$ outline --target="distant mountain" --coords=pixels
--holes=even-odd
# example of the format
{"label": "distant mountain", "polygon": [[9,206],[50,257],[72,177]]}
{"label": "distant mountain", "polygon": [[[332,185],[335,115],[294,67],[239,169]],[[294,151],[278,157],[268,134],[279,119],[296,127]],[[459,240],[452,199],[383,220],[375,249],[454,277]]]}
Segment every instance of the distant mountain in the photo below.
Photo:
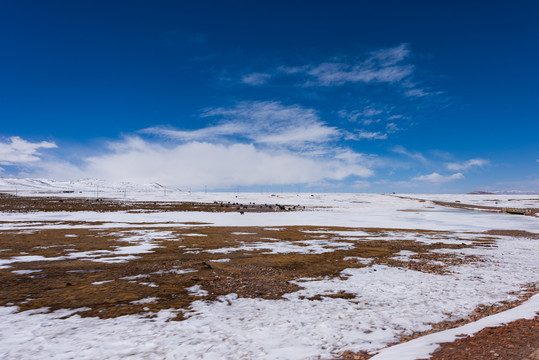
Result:
{"label": "distant mountain", "polygon": [[11,192],[17,191],[24,194],[25,192],[46,193],[63,193],[102,192],[121,192],[125,191],[132,192],[179,191],[181,189],[169,188],[157,183],[145,184],[138,184],[126,182],[109,182],[97,179],[85,179],[74,181],[59,181],[47,179],[17,178],[0,178],[0,192],[4,191]]}
{"label": "distant mountain", "polygon": [[512,190],[505,190],[503,191],[490,191],[492,192],[486,191],[474,191],[467,194],[476,195],[539,195],[539,193],[537,192],[528,191]]}

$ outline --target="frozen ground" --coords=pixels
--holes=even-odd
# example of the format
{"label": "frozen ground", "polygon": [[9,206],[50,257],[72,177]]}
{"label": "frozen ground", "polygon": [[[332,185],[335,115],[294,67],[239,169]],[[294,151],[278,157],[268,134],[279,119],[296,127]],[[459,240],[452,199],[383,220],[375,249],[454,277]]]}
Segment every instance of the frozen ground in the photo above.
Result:
{"label": "frozen ground", "polygon": [[[430,329],[431,323],[468,316],[478,305],[516,299],[508,293],[539,280],[539,240],[525,237],[492,235],[493,245],[443,251],[463,255],[475,255],[486,261],[449,267],[450,273],[442,275],[380,265],[345,270],[336,278],[295,280],[302,289],[277,300],[242,298],[233,293],[212,301],[195,301],[188,310],[184,321],[170,321],[180,309],[161,310],[157,315],[147,314],[131,315],[110,319],[82,318],[67,310],[49,312],[36,310],[17,313],[14,306],[0,307],[0,357],[8,359],[69,358],[92,359],[120,358],[147,359],[329,359],[344,351],[376,351],[405,333]],[[480,232],[496,229],[526,231],[539,234],[539,219],[535,217],[475,212],[444,208],[432,204],[377,194],[215,194],[170,192],[166,193],[157,187],[132,188],[128,194],[120,194],[121,187],[101,185],[101,196],[169,201],[179,200],[207,202],[226,201],[287,204],[306,206],[306,211],[270,213],[214,213],[192,212],[130,213],[57,212],[53,213],[1,213],[0,230],[31,230],[72,227],[62,222],[77,221],[80,228],[145,228],[125,240],[125,247],[119,247],[113,253],[125,261],[139,253],[150,252],[157,246],[153,239],[171,235],[161,230],[156,235],[151,227],[191,227],[195,236],[197,226],[185,223],[203,222],[211,226],[245,226],[278,227],[294,225],[338,226],[357,227],[359,231],[335,232],[329,238],[316,239],[299,247],[282,239],[246,244],[239,248],[221,248],[224,259],[233,251],[252,251],[263,249],[271,253],[301,252],[320,253],[348,247],[350,243],[340,243],[341,239],[366,240],[368,235],[361,228],[394,229],[396,237],[399,229],[440,230],[454,232],[459,241],[470,242],[485,235]],[[48,194],[62,192],[65,188],[42,181],[34,183],[33,193]],[[424,243],[456,241],[450,236],[433,236],[426,234],[409,238]],[[538,300],[534,298],[523,311],[515,311],[506,318],[528,316],[539,310]],[[351,299],[323,296],[318,300],[311,300],[314,296],[335,294],[340,292],[356,295]],[[429,195],[422,198],[453,201],[462,197],[450,195]],[[418,345],[423,353],[432,351],[436,339]],[[72,254],[95,262],[101,253]],[[64,197],[80,195],[95,183],[85,186],[78,184],[80,193],[63,193]],[[194,287],[187,289],[193,294],[205,294],[205,288]],[[12,262],[32,259],[7,259],[1,264],[8,267]],[[415,254],[403,251],[396,256],[407,259]],[[147,297],[141,305],[158,300]],[[30,194],[30,185],[26,184],[25,194]],[[18,190],[24,187],[18,182]]]}

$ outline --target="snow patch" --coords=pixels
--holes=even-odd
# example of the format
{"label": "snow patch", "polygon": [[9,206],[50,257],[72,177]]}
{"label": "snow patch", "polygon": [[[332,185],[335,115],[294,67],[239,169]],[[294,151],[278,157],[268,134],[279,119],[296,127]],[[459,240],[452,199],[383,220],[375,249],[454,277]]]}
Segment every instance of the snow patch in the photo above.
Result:
{"label": "snow patch", "polygon": [[186,289],[191,296],[207,296],[208,294],[209,293],[205,290],[203,290],[201,285],[194,285]]}
{"label": "snow patch", "polygon": [[145,304],[152,303],[156,302],[159,298],[155,297],[149,297],[138,300],[129,302],[132,304]]}

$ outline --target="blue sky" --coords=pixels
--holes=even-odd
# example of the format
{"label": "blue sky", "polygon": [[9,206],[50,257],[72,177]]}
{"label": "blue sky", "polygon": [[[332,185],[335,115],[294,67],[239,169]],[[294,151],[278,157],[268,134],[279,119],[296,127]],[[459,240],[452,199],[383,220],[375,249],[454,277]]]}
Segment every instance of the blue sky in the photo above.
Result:
{"label": "blue sky", "polygon": [[7,1],[0,12],[0,175],[7,177],[44,177],[67,181],[87,177],[118,181],[155,182],[189,188],[264,190],[270,191],[465,192],[476,190],[510,190],[539,191],[539,80],[538,3],[534,1],[340,1],[202,2],[100,1]]}

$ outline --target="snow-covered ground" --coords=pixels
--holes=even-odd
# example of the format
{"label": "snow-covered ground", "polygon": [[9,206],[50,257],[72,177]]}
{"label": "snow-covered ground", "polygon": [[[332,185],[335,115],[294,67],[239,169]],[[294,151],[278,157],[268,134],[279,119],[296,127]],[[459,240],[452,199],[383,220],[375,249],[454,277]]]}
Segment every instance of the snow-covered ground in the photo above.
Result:
{"label": "snow-covered ground", "polygon": [[[318,194],[314,196],[306,195],[291,197],[281,196],[277,198],[261,194],[244,194],[232,199],[237,202],[278,203],[288,203],[292,200],[308,208],[304,211],[289,212],[249,213],[241,214],[233,212],[223,213],[191,212],[159,212],[145,213],[119,212],[110,213],[92,212],[73,212],[11,213],[2,215],[3,220],[9,222],[0,224],[0,229],[16,228],[27,229],[44,226],[48,228],[59,228],[68,226],[61,224],[40,224],[45,221],[69,221],[104,222],[103,227],[130,227],[145,224],[149,226],[177,226],[183,223],[203,222],[216,226],[284,226],[301,225],[390,228],[459,231],[482,231],[497,229],[539,231],[537,217],[478,212],[446,208],[428,203],[376,194]],[[235,196],[224,194],[200,194],[199,198],[211,202]],[[81,224],[86,227],[91,225]]]}
{"label": "snow-covered ground", "polygon": [[[107,182],[95,179],[88,179],[76,181],[57,181],[46,179],[20,179],[0,178],[0,192],[6,192],[26,196],[44,196],[87,197],[91,198],[100,197],[114,199],[157,201],[183,201],[198,202],[219,201],[244,202],[265,200],[269,203],[292,204],[299,204],[307,206],[348,206],[352,200],[352,205],[364,199],[351,200],[350,194],[342,194],[326,193],[322,194],[269,192],[264,193],[234,192],[212,193],[200,192],[191,192],[188,187],[168,187],[156,183],[139,185],[127,182]],[[518,207],[539,208],[539,194],[397,194],[397,196],[452,202],[458,201],[467,204],[500,207]]]}
{"label": "snow-covered ground", "polygon": [[[180,309],[161,310],[155,317],[148,314],[124,316],[112,319],[82,318],[67,309],[50,313],[37,310],[16,313],[17,307],[0,307],[0,357],[8,359],[68,358],[91,359],[121,358],[144,359],[306,359],[332,358],[340,351],[374,351],[397,339],[402,333],[429,329],[431,323],[468,316],[478,305],[516,299],[508,293],[539,280],[539,242],[527,238],[508,236],[491,236],[496,245],[443,251],[460,255],[476,255],[487,261],[448,267],[451,273],[442,275],[380,265],[345,270],[336,278],[295,280],[303,288],[278,300],[240,298],[235,294],[224,295],[216,301],[194,301],[184,321],[170,321]],[[318,253],[346,248],[351,243],[339,243],[339,239],[346,238],[361,241],[369,235],[360,228],[394,229],[396,239],[400,229],[436,230],[454,232],[460,243],[486,236],[480,232],[494,229],[517,230],[539,233],[539,218],[535,217],[448,209],[433,204],[379,194],[311,194],[189,193],[162,189],[158,186],[134,187],[122,193],[121,185],[100,184],[100,196],[122,199],[206,202],[220,201],[288,204],[306,206],[306,211],[266,213],[212,213],[196,212],[108,213],[86,212],[1,213],[0,230],[18,229],[22,231],[52,228],[71,228],[65,221],[79,221],[78,227],[101,228],[137,228],[138,233],[125,238],[127,250],[116,249],[118,256],[132,256],[155,249],[153,227],[191,227],[195,235],[197,225],[187,223],[202,222],[212,226],[246,226],[279,227],[294,225],[336,226],[357,227],[357,231],[335,232],[332,237],[313,240],[301,247],[287,241],[269,241],[276,246],[256,243],[245,244],[238,250],[251,251],[262,248],[271,253],[294,252]],[[64,183],[24,180],[15,185],[24,195],[41,194],[69,196],[91,196],[95,182],[73,185],[71,189]],[[458,195],[410,195],[425,199],[485,203],[481,194],[470,197]],[[535,298],[523,310],[510,313],[502,322],[539,312],[539,302]],[[429,243],[455,241],[452,236],[412,235],[411,240]],[[353,299],[323,297],[319,300],[308,300],[314,296],[340,293],[355,294]],[[432,339],[415,349],[417,357],[433,350]],[[524,195],[521,204],[533,204],[531,195]],[[205,294],[202,287],[191,287],[192,294]],[[414,253],[400,252],[397,257],[408,258]],[[223,256],[237,249],[221,248]],[[13,184],[4,179],[0,189]],[[161,229],[158,237],[170,236]],[[96,254],[82,254],[95,260]],[[147,303],[159,300],[150,297]],[[2,265],[9,266],[9,258]]]}

